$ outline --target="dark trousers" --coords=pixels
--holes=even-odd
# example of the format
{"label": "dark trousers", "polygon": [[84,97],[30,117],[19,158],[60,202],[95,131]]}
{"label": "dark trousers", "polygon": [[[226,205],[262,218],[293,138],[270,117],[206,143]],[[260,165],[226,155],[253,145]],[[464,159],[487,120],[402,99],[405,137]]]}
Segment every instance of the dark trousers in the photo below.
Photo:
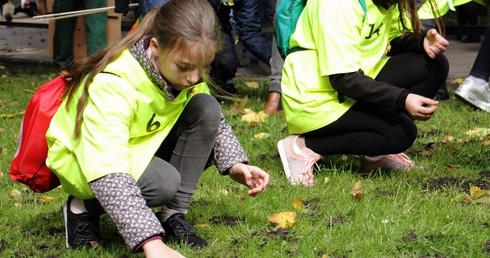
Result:
{"label": "dark trousers", "polygon": [[490,27],[487,29],[478,53],[471,69],[470,74],[471,75],[478,78],[488,81],[490,76]]}
{"label": "dark trousers", "polygon": [[[356,102],[345,114],[336,121],[322,128],[305,134],[306,146],[321,155],[345,154],[366,155],[379,155],[400,153],[409,148],[415,140],[417,133],[417,129],[413,120],[404,113],[398,114],[384,110],[372,104],[363,102]],[[449,67],[448,61],[444,55],[440,55],[434,60],[422,54],[406,53],[392,57],[375,79],[379,81],[386,82],[394,86],[404,88],[413,93],[428,97],[433,98],[441,86],[446,83]]]}
{"label": "dark trousers", "polygon": [[[53,39],[53,62],[57,68],[64,68],[68,69],[73,63],[73,44],[76,21],[77,17],[61,19],[55,21],[55,29]],[[107,36],[106,32],[107,16],[107,12],[100,12],[102,13],[91,14],[83,16],[86,28],[87,55],[93,54],[104,48],[107,44]],[[55,0],[53,4],[53,13],[59,13],[79,10],[82,3],[84,9],[89,9],[105,7],[107,6],[107,0],[86,0],[82,1],[78,0]]]}

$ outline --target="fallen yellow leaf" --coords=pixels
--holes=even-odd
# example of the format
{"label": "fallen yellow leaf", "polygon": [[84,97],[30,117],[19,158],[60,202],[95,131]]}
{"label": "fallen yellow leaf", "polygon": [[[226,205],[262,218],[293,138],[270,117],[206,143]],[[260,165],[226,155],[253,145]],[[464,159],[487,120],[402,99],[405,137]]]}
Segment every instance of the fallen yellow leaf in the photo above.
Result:
{"label": "fallen yellow leaf", "polygon": [[43,196],[40,198],[42,202],[47,202],[52,201],[56,199],[55,197],[47,196]]}
{"label": "fallen yellow leaf", "polygon": [[470,195],[472,199],[477,199],[483,196],[488,195],[488,191],[484,190],[477,186],[474,186],[470,188]]}
{"label": "fallen yellow leaf", "polygon": [[444,135],[442,140],[440,141],[443,143],[453,142],[455,139],[453,136],[449,135]]}
{"label": "fallen yellow leaf", "polygon": [[277,224],[276,228],[290,228],[295,222],[296,212],[278,212],[280,213],[276,213],[270,216],[268,216],[268,219],[269,221]]}
{"label": "fallen yellow leaf", "polygon": [[324,184],[327,184],[329,181],[330,180],[329,177],[325,177],[324,180]]}
{"label": "fallen yellow leaf", "polygon": [[486,204],[490,204],[490,195],[488,191],[486,190],[484,190],[477,186],[474,186],[470,188],[470,192],[469,195],[473,202]]}
{"label": "fallen yellow leaf", "polygon": [[242,117],[241,121],[243,121],[247,122],[251,125],[255,125],[260,123],[264,123],[265,122],[268,115],[266,114],[261,111],[257,113],[249,109],[244,109],[245,114]]}
{"label": "fallen yellow leaf", "polygon": [[461,84],[463,80],[463,78],[457,78],[453,80],[452,84]]}
{"label": "fallen yellow leaf", "polygon": [[257,89],[259,87],[259,83],[255,81],[248,81],[244,82],[246,86],[253,89]]}
{"label": "fallen yellow leaf", "polygon": [[296,209],[301,210],[305,208],[305,207],[302,201],[297,198],[295,198],[293,202],[293,208]]}
{"label": "fallen yellow leaf", "polygon": [[486,136],[490,134],[490,128],[476,128],[471,130],[470,130],[465,133],[467,135],[471,137],[482,137]]}
{"label": "fallen yellow leaf", "polygon": [[363,198],[365,196],[364,189],[365,191],[365,187],[362,185],[361,181],[357,181],[352,189],[350,193],[353,197],[359,200]]}
{"label": "fallen yellow leaf", "polygon": [[19,190],[15,189],[13,189],[10,194],[12,196],[10,197],[17,198],[21,196],[21,192]]}
{"label": "fallen yellow leaf", "polygon": [[24,115],[25,111],[20,111],[22,112],[18,112],[10,114],[0,114],[0,118],[13,118],[15,116],[20,115]]}
{"label": "fallen yellow leaf", "polygon": [[270,136],[270,134],[268,133],[261,132],[263,133],[258,133],[254,135],[254,139],[257,139],[258,140],[266,138]]}

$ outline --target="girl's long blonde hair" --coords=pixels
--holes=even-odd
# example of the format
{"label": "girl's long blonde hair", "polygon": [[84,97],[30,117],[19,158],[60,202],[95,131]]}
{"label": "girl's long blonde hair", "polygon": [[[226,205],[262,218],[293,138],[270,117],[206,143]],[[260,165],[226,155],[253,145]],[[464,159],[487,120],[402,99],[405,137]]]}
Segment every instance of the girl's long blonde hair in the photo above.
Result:
{"label": "girl's long blonde hair", "polygon": [[[83,112],[88,102],[89,96],[88,89],[95,76],[102,71],[107,65],[115,60],[126,49],[133,45],[145,35],[156,38],[159,44],[160,53],[167,53],[174,50],[181,51],[185,51],[187,46],[189,46],[196,42],[202,42],[206,48],[206,52],[210,50],[215,52],[219,50],[221,46],[221,37],[218,23],[215,12],[207,0],[171,0],[160,8],[156,8],[147,14],[140,25],[120,41],[111,46],[107,47],[98,53],[91,56],[80,62],[76,62],[73,66],[65,80],[67,82],[68,88],[64,96],[67,102],[66,106],[67,110],[74,99],[75,92],[81,87],[83,87],[82,92],[77,104],[77,109],[76,124],[74,134],[74,140],[80,136],[81,124],[83,120]],[[86,78],[85,83],[81,82]]]}

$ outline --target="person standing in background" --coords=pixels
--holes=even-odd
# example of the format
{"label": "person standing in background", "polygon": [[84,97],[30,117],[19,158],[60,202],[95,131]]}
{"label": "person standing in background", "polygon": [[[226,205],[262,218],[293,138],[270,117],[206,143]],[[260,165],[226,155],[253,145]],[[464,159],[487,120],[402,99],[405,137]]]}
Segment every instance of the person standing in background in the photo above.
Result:
{"label": "person standing in background", "polygon": [[[490,30],[488,27],[487,29],[477,55],[472,66],[468,77],[466,77],[459,87],[456,89],[455,94],[456,98],[470,105],[490,113],[490,90],[488,81],[490,77]],[[490,11],[490,0],[484,0],[485,7]]]}
{"label": "person standing in background", "polygon": [[[76,21],[76,17],[60,19],[55,21],[55,27],[53,39],[53,62],[56,68],[56,69],[69,71],[74,60],[73,45]],[[107,12],[100,12],[102,13],[89,14],[83,16],[86,28],[87,56],[89,56],[104,48],[107,44],[107,34],[106,30],[107,20]],[[106,7],[107,5],[107,0],[55,0],[53,4],[53,13],[61,13],[79,10],[82,5],[84,9],[90,9]]]}

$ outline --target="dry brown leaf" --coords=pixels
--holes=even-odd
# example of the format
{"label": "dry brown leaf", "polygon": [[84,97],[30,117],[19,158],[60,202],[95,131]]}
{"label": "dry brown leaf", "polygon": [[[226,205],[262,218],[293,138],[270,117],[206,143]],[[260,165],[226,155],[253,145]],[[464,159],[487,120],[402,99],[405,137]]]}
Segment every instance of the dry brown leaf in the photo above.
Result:
{"label": "dry brown leaf", "polygon": [[293,208],[298,210],[302,210],[306,207],[305,206],[302,201],[297,198],[295,198],[293,202]]}
{"label": "dry brown leaf", "polygon": [[277,223],[276,228],[290,228],[295,222],[296,212],[278,212],[280,213],[276,213],[270,216],[268,216],[268,220],[273,223]]}
{"label": "dry brown leaf", "polygon": [[363,198],[365,196],[364,189],[365,191],[365,187],[362,185],[361,181],[357,181],[352,189],[350,193],[353,197],[359,200]]}
{"label": "dry brown leaf", "polygon": [[452,136],[450,135],[444,135],[442,140],[440,141],[443,143],[447,143],[452,142],[456,139]]}
{"label": "dry brown leaf", "polygon": [[448,172],[452,172],[453,167],[451,165],[447,164],[446,163],[445,167]]}

